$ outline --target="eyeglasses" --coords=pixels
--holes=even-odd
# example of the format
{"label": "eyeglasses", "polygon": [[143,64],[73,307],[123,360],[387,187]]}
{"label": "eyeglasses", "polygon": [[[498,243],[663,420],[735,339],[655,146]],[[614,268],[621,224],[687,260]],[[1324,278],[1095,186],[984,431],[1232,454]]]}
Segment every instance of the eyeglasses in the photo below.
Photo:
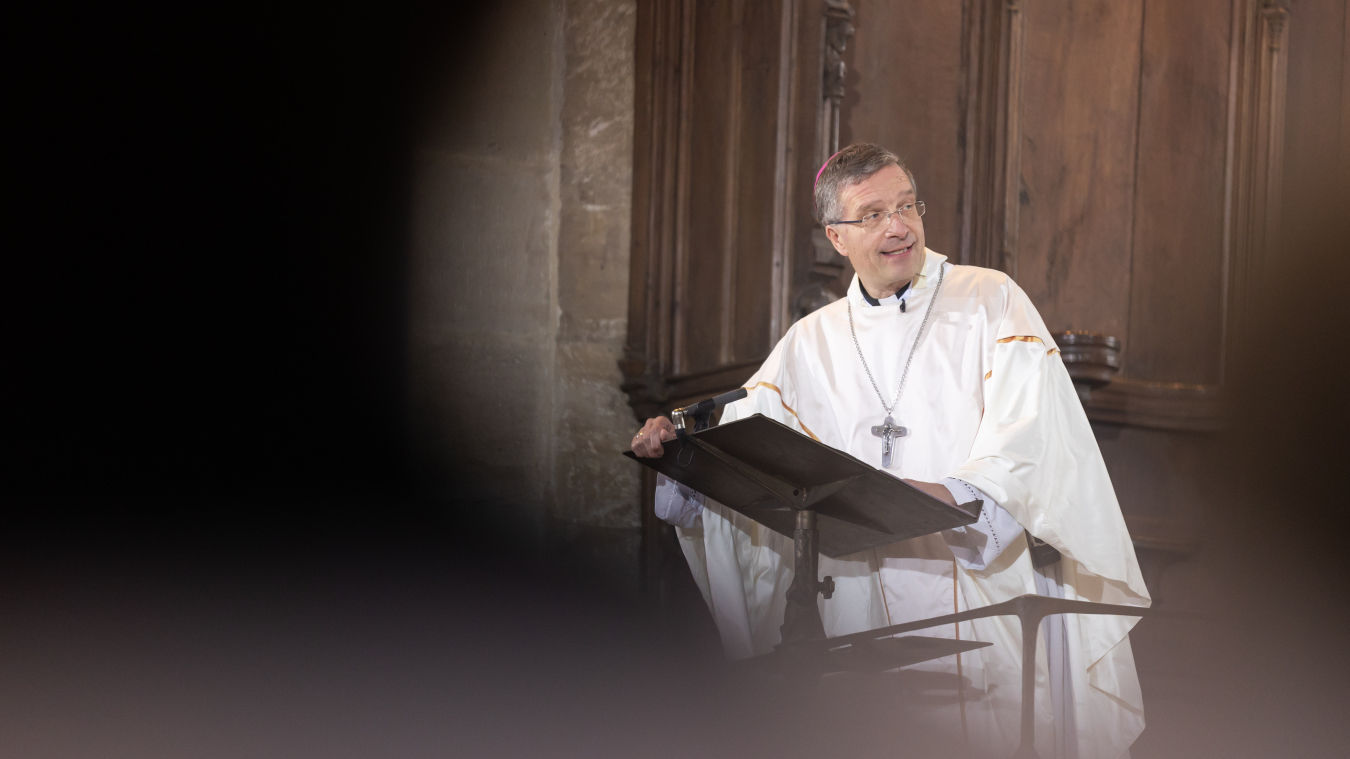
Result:
{"label": "eyeglasses", "polygon": [[908,220],[916,220],[926,212],[926,205],[924,201],[918,200],[912,203],[906,204],[893,211],[887,212],[875,212],[869,213],[856,220],[838,220],[826,222],[827,225],[834,224],[844,224],[857,225],[865,231],[875,231],[889,224],[891,217],[898,214]]}

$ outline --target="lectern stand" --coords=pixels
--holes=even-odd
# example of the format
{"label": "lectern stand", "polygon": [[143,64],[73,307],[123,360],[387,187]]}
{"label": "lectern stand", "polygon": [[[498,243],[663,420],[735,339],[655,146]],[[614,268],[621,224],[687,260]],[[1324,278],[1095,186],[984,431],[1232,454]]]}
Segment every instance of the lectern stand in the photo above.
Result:
{"label": "lectern stand", "polygon": [[831,638],[826,643],[831,649],[846,651],[858,646],[869,647],[892,640],[890,636],[937,626],[996,616],[1018,616],[1021,625],[1022,639],[1022,686],[1020,743],[1013,759],[1040,759],[1034,747],[1034,729],[1035,663],[1038,627],[1045,617],[1058,614],[1100,614],[1130,616],[1146,616],[1150,611],[1145,608],[1024,594],[1004,602],[962,612]]}
{"label": "lectern stand", "polygon": [[[818,593],[829,599],[833,591],[832,577],[818,578],[818,554],[836,557],[972,523],[979,516],[979,500],[953,507],[849,455],[812,440],[769,418],[756,415],[687,435],[666,444],[662,458],[638,458],[629,451],[625,454],[794,540],[794,578],[787,592],[780,653],[799,660],[796,665],[816,672],[855,668],[861,657],[834,657],[819,644],[826,640],[816,600]],[[886,669],[981,647],[988,643],[928,638],[870,648],[869,668]]]}
{"label": "lectern stand", "polygon": [[794,579],[788,590],[780,648],[757,662],[781,661],[791,672],[812,676],[835,670],[885,670],[991,645],[983,642],[896,635],[937,626],[993,616],[1016,615],[1022,624],[1023,664],[1021,739],[1016,759],[1034,758],[1034,667],[1038,626],[1046,616],[1065,613],[1145,616],[1148,609],[1029,595],[977,609],[826,639],[815,598],[818,592],[829,598],[833,589],[832,578],[817,579],[819,552],[835,557],[971,523],[979,516],[981,501],[950,506],[853,457],[812,440],[767,417],[756,415],[671,440],[661,459],[632,458],[715,499],[750,518],[794,540]]}

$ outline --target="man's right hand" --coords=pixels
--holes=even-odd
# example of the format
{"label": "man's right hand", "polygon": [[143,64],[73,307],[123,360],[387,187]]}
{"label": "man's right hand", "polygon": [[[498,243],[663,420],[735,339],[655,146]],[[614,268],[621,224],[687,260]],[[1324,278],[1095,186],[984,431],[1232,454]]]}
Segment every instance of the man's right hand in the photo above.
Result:
{"label": "man's right hand", "polygon": [[631,448],[636,457],[657,458],[663,456],[663,448],[662,443],[676,438],[676,431],[674,425],[669,418],[665,417],[648,418],[640,430],[633,438],[631,442]]}

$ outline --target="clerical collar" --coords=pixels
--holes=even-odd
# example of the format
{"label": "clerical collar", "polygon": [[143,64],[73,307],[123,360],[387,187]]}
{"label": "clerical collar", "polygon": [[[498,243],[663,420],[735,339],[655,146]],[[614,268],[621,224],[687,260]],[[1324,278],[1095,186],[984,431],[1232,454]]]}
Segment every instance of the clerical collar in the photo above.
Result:
{"label": "clerical collar", "polygon": [[880,300],[871,296],[859,278],[858,282],[860,294],[867,303],[872,306],[891,305],[902,301],[910,286],[908,282],[894,294]]}

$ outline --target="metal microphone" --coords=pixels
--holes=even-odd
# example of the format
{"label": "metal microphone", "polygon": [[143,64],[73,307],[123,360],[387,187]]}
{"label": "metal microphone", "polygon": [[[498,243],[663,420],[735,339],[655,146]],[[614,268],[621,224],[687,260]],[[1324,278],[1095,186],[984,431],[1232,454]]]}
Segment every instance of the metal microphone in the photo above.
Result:
{"label": "metal microphone", "polygon": [[683,434],[692,425],[692,431],[696,432],[708,428],[712,412],[728,403],[747,397],[748,391],[742,387],[698,402],[689,406],[676,409],[672,411],[671,418],[679,434]]}

